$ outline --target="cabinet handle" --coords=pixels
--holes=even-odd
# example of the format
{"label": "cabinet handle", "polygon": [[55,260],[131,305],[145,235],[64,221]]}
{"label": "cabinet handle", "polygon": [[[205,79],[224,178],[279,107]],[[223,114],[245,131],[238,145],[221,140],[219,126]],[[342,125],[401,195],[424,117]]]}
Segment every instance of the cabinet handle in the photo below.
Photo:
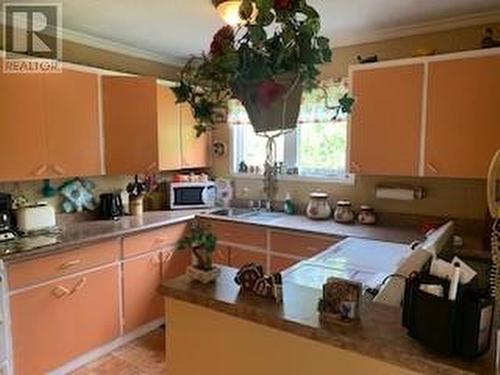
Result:
{"label": "cabinet handle", "polygon": [[52,295],[56,298],[60,299],[68,295],[72,294],[72,292],[66,288],[62,286],[56,286],[51,292]]}
{"label": "cabinet handle", "polygon": [[162,262],[165,263],[167,263],[171,259],[173,255],[173,251],[167,251],[163,253],[163,258]]}
{"label": "cabinet handle", "polygon": [[41,165],[40,165],[34,170],[32,174],[36,176],[40,176],[46,172],[47,170],[47,166],[43,164]]}
{"label": "cabinet handle", "polygon": [[85,285],[87,281],[87,279],[88,278],[84,277],[82,278],[81,278],[71,291],[70,293],[71,295],[77,292],[82,289]]}
{"label": "cabinet handle", "polygon": [[360,171],[361,173],[361,169],[359,165],[360,164],[358,164],[355,162],[351,162],[351,165],[354,171],[359,173]]}
{"label": "cabinet handle", "polygon": [[81,260],[79,259],[75,259],[62,264],[59,267],[60,270],[66,270],[70,268],[74,267],[80,264],[81,262]]}
{"label": "cabinet handle", "polygon": [[427,163],[427,165],[428,169],[432,171],[434,174],[438,174],[439,172],[439,170],[431,163]]}
{"label": "cabinet handle", "polygon": [[156,265],[161,264],[161,254],[157,254],[153,256],[151,256],[149,260],[151,264]]}
{"label": "cabinet handle", "polygon": [[61,167],[57,165],[51,165],[52,169],[56,172],[56,174],[60,175],[64,175],[65,173],[64,169]]}
{"label": "cabinet handle", "polygon": [[148,173],[155,172],[157,168],[157,164],[158,163],[154,162],[152,163],[146,168],[146,172]]}

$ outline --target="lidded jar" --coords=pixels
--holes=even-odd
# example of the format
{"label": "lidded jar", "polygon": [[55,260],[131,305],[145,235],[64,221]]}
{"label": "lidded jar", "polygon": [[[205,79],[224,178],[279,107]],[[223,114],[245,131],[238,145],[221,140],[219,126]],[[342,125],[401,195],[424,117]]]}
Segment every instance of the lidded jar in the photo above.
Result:
{"label": "lidded jar", "polygon": [[365,205],[361,205],[359,214],[358,215],[358,222],[361,224],[367,225],[371,225],[376,224],[376,215],[375,211],[372,206]]}
{"label": "lidded jar", "polygon": [[351,223],[353,222],[355,218],[355,214],[352,208],[352,206],[351,202],[346,200],[341,200],[343,201],[338,201],[336,207],[334,214],[334,220],[339,223]]}
{"label": "lidded jar", "polygon": [[328,194],[321,192],[314,192],[309,194],[309,202],[306,211],[307,216],[311,219],[318,220],[325,220],[330,218],[332,214],[332,209],[328,201]]}

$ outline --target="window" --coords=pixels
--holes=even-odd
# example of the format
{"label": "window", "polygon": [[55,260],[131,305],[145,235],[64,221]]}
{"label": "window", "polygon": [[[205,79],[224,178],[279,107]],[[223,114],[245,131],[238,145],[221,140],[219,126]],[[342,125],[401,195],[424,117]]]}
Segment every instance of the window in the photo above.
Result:
{"label": "window", "polygon": [[[280,137],[276,140],[277,146],[277,162],[283,164],[285,170],[298,168],[299,175],[326,178],[346,178],[347,130],[347,117],[343,117],[333,121],[334,112],[325,107],[324,90],[315,90],[309,93],[304,94],[297,129]],[[229,108],[229,115],[228,120],[232,128],[233,140],[233,172],[238,173],[240,164],[244,162],[253,172],[262,173],[265,159],[265,153],[266,138],[255,134],[247,116],[244,108],[238,101],[231,101]],[[335,103],[347,90],[345,82],[327,84],[329,103]]]}

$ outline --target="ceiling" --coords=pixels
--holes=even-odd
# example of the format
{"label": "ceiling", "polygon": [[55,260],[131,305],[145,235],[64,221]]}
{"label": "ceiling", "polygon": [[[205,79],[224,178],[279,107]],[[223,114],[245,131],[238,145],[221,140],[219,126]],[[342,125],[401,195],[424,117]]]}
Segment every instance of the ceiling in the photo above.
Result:
{"label": "ceiling", "polygon": [[[148,52],[155,56],[176,61],[201,52],[209,45],[212,34],[223,24],[209,0],[58,0],[63,6],[63,23],[69,39],[87,39],[96,43],[106,41],[115,43],[115,45]],[[500,0],[309,0],[309,4],[315,6],[322,16],[323,34],[331,38],[333,45],[343,45],[400,35],[438,27],[441,20],[446,20],[448,25],[469,24],[483,20],[489,15],[500,16]],[[28,2],[39,3],[41,0],[22,0]]]}

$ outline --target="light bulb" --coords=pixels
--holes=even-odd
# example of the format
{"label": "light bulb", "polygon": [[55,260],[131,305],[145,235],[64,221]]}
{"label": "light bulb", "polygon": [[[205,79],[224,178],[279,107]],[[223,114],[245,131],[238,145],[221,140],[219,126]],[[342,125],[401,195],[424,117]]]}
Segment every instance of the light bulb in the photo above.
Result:
{"label": "light bulb", "polygon": [[[224,1],[220,1],[216,6],[218,12],[221,17],[225,22],[231,26],[235,27],[242,23],[242,19],[240,18],[239,11],[242,1],[232,0],[226,0]],[[256,4],[252,3],[253,7],[253,13],[251,17],[252,22],[256,18],[257,14],[257,10],[255,5]]]}

